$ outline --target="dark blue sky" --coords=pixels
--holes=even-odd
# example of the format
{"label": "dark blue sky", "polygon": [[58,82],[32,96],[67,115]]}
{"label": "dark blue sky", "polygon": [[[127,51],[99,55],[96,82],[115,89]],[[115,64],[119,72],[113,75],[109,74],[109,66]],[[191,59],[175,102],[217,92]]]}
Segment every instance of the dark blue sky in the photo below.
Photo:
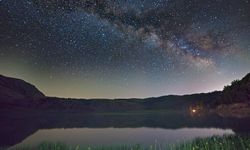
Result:
{"label": "dark blue sky", "polygon": [[157,96],[171,94],[182,94],[213,91],[222,89],[224,85],[229,84],[232,80],[243,77],[246,73],[250,72],[250,1],[246,0],[145,0],[67,0],[0,0],[0,74],[6,75],[23,79],[36,85],[42,91],[49,96],[91,98],[144,97]]}

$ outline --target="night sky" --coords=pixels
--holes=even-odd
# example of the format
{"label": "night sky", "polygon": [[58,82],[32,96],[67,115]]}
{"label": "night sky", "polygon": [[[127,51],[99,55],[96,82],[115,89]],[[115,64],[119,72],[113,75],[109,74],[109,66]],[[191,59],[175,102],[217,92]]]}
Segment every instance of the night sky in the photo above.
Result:
{"label": "night sky", "polygon": [[0,74],[23,79],[33,84],[46,94],[50,96],[81,98],[117,98],[148,97],[172,94],[186,94],[219,90],[223,89],[224,85],[229,84],[232,80],[241,78],[250,71],[250,0],[0,0]]}

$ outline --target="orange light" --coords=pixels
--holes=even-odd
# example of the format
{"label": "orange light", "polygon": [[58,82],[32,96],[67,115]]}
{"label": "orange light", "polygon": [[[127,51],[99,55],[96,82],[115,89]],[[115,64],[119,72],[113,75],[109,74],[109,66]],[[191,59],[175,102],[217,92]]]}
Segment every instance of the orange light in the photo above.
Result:
{"label": "orange light", "polygon": [[195,113],[197,111],[194,109],[192,109],[192,112]]}

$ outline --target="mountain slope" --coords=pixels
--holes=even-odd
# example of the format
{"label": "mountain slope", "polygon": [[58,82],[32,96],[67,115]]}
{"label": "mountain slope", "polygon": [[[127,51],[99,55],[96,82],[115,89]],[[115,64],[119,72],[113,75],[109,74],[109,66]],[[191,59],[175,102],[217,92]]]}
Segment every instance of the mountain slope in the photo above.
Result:
{"label": "mountain slope", "polygon": [[231,85],[227,86],[224,87],[224,89],[221,94],[218,98],[213,105],[218,115],[225,117],[235,117],[239,118],[250,117],[250,73],[249,73],[242,79],[233,81]]}
{"label": "mountain slope", "polygon": [[250,73],[247,74],[247,75],[240,80],[234,80],[229,86],[225,86],[223,91],[217,102],[217,104],[225,104],[242,103],[250,103]]}
{"label": "mountain slope", "polygon": [[40,99],[45,97],[45,95],[41,92],[34,86],[22,80],[8,77],[6,77],[2,75],[0,75],[0,100],[9,100],[26,99]]}

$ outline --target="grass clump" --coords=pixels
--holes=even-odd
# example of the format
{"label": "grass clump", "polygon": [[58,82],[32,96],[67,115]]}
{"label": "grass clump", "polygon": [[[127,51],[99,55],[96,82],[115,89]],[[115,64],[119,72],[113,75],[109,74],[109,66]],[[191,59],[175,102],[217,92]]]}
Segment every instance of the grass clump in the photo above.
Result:
{"label": "grass clump", "polygon": [[201,139],[203,138],[198,138],[190,142],[188,142],[178,145],[174,146],[174,150],[250,150],[250,137],[248,136],[235,136],[231,135],[229,136],[225,136],[221,137],[215,136],[209,138]]}
{"label": "grass clump", "polygon": [[18,147],[13,150],[250,150],[250,136],[239,136],[231,135],[229,136],[223,136],[221,137],[215,136],[207,138],[198,138],[192,141],[186,142],[181,144],[160,146],[154,145],[152,145],[147,147],[140,145],[134,145],[132,146],[128,145],[116,146],[112,145],[108,146],[89,146],[85,147],[75,146],[71,146],[61,143],[50,143],[46,142],[38,145],[39,146],[33,147]]}

